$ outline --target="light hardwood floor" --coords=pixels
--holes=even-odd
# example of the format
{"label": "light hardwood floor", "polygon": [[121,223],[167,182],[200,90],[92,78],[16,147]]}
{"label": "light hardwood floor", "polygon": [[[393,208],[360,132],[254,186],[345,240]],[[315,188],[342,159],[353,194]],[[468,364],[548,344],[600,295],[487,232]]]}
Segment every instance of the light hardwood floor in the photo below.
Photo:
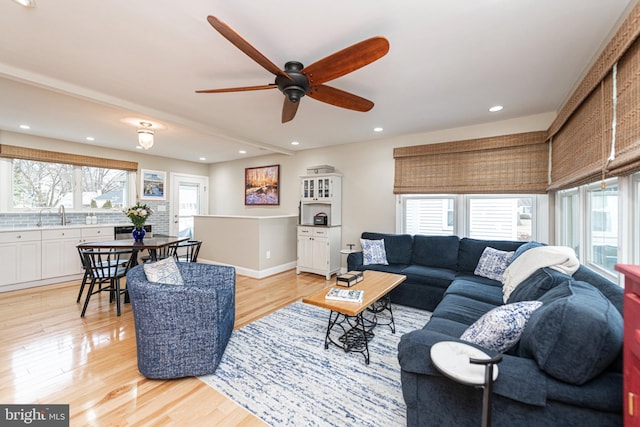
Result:
{"label": "light hardwood floor", "polygon": [[[0,404],[70,404],[70,426],[266,426],[263,422],[235,403],[196,378],[189,378],[165,381],[145,379],[137,370],[135,332],[130,304],[123,305],[123,312],[119,318],[107,294],[92,297],[85,317],[80,319],[81,303],[76,303],[79,280],[55,285],[1,293],[0,336]],[[295,269],[263,279],[254,279],[244,276],[237,276],[236,295],[236,329],[331,284],[322,276],[305,273],[296,276]]]}

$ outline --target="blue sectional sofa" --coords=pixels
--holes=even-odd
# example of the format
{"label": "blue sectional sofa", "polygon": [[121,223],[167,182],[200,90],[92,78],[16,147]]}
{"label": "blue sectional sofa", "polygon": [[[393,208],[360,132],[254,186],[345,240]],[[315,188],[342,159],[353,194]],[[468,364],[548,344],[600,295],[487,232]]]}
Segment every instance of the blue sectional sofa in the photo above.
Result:
{"label": "blue sectional sofa", "polygon": [[[348,265],[349,270],[377,270],[404,274],[408,279],[391,293],[391,302],[425,309],[434,312],[425,327],[403,335],[398,348],[403,394],[407,407],[407,426],[475,426],[480,424],[482,411],[482,390],[458,383],[442,375],[434,366],[430,357],[431,346],[440,341],[466,342],[459,338],[485,314],[497,308],[521,301],[541,301],[543,305],[532,313],[517,343],[504,351],[498,377],[494,384],[492,421],[494,426],[622,426],[622,288],[583,265],[570,275],[548,267],[536,269],[505,298],[502,282],[473,274],[486,247],[514,253],[514,259],[529,249],[541,245],[532,242],[494,241],[443,236],[399,235],[364,232],[361,239],[384,241],[388,265],[376,264],[364,265],[362,252],[349,254]],[[476,344],[471,344],[493,357],[497,352]]]}

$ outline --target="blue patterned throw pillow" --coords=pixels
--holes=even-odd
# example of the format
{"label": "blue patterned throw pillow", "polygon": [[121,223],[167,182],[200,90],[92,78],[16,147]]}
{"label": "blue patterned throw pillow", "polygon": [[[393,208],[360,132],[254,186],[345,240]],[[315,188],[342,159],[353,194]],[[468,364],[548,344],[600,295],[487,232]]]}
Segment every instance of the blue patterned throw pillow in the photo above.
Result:
{"label": "blue patterned throw pillow", "polygon": [[486,313],[481,317],[464,332],[460,338],[462,340],[479,345],[487,349],[502,353],[514,346],[519,340],[532,313],[544,303],[537,301],[523,301],[515,303],[499,306]]}
{"label": "blue patterned throw pillow", "polygon": [[151,282],[175,285],[184,285],[184,283],[177,265],[173,258],[167,258],[160,261],[149,263],[145,263],[143,268],[147,279]]}
{"label": "blue patterned throw pillow", "polygon": [[494,280],[501,281],[504,273],[510,262],[514,254],[514,252],[501,251],[490,247],[486,247],[481,256],[475,269],[474,274]]}
{"label": "blue patterned throw pillow", "polygon": [[377,264],[388,265],[385,247],[383,239],[379,240],[371,240],[361,239],[361,244],[363,252],[363,265]]}

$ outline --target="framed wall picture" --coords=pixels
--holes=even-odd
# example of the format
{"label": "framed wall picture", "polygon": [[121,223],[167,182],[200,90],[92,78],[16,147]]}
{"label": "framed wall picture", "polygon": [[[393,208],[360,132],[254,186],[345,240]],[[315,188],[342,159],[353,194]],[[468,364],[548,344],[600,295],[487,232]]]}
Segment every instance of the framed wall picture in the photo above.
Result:
{"label": "framed wall picture", "polygon": [[166,200],[166,172],[160,171],[147,170],[141,169],[141,199],[154,200]]}
{"label": "framed wall picture", "polygon": [[265,166],[250,168],[245,168],[245,205],[279,205],[279,189],[280,165]]}

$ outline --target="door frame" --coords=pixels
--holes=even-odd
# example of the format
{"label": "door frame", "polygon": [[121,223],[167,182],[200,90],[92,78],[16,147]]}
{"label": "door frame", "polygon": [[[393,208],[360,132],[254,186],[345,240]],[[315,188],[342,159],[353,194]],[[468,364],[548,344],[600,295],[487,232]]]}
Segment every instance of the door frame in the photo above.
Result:
{"label": "door frame", "polygon": [[172,172],[170,173],[171,191],[170,209],[169,216],[169,235],[178,235],[177,223],[175,222],[175,218],[178,213],[179,183],[182,182],[187,182],[200,185],[200,198],[199,215],[207,215],[209,211],[209,199],[208,195],[209,183],[209,176],[204,176]]}

